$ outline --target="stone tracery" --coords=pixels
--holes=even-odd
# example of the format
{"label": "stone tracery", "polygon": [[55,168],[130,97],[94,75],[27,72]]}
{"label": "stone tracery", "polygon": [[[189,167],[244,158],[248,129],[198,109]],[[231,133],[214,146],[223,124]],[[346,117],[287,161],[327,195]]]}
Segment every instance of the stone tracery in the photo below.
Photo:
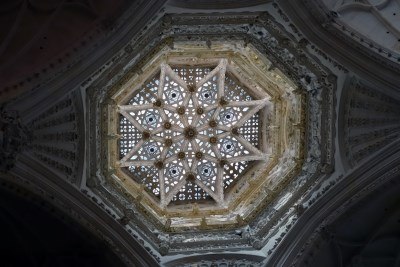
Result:
{"label": "stone tracery", "polygon": [[[264,160],[267,156],[264,152],[258,149],[258,111],[266,106],[269,102],[267,98],[255,99],[243,88],[234,81],[226,71],[227,59],[221,59],[217,67],[212,69],[208,67],[188,68],[180,67],[173,69],[164,62],[161,66],[161,71],[145,86],[144,90],[139,90],[127,104],[119,106],[119,111],[122,116],[120,127],[121,133],[126,130],[127,122],[132,124],[131,131],[130,146],[120,148],[121,159],[118,164],[122,167],[128,167],[134,172],[140,171],[152,177],[153,183],[149,183],[148,187],[160,200],[162,207],[167,205],[173,200],[189,200],[212,199],[222,205],[224,201],[224,190],[241,171],[252,161]],[[251,120],[251,125],[246,125],[247,120]],[[242,163],[243,167],[237,164]]]}
{"label": "stone tracery", "polygon": [[[301,125],[305,123],[302,95],[296,93],[296,86],[286,75],[275,69],[265,72],[273,63],[260,54],[254,46],[241,43],[227,43],[223,41],[211,49],[196,42],[174,42],[174,48],[163,46],[137,72],[133,72],[111,89],[103,113],[106,117],[104,148],[107,155],[107,181],[116,186],[137,205],[144,210],[148,219],[171,232],[179,232],[188,229],[231,229],[252,219],[264,203],[271,201],[270,192],[297,172],[303,153]],[[165,78],[166,89],[158,98],[158,89],[161,82],[161,65],[168,69]],[[143,129],[139,130],[123,113],[123,108],[148,105],[148,109],[124,111]],[[183,101],[187,95],[194,95],[202,106],[198,106],[190,99],[185,106]],[[221,61],[226,61],[226,74],[219,80]],[[154,153],[147,165],[128,164],[129,162],[149,160],[149,153]],[[217,169],[223,167],[222,183],[216,183]],[[198,124],[186,129],[182,118],[184,114],[188,125],[196,119]],[[224,100],[218,96],[218,83],[223,84]],[[197,164],[186,173],[184,162],[188,162],[187,167],[191,165],[195,159]],[[160,160],[164,150],[165,158],[175,156],[173,161]],[[217,158],[213,150],[213,145],[222,154]],[[131,151],[139,142],[143,143],[135,152]],[[231,149],[234,142],[240,147],[237,151]],[[167,120],[162,119],[160,109],[164,111]],[[198,143],[201,151],[192,145],[192,141]],[[218,106],[221,111],[214,117],[214,111]],[[259,161],[255,152],[264,154]],[[243,156],[254,157],[250,160],[243,160]],[[164,179],[159,179],[161,169]],[[184,141],[189,145],[183,148]],[[177,75],[181,80],[173,79]],[[242,146],[247,141],[249,146]],[[123,159],[130,152],[130,157]],[[207,138],[198,139],[202,135]],[[164,189],[160,186],[163,181]]]}

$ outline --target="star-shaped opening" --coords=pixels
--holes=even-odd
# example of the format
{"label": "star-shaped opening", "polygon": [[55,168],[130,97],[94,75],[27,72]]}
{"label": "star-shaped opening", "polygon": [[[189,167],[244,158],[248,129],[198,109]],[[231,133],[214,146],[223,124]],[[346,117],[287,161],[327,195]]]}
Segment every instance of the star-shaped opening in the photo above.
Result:
{"label": "star-shaped opening", "polygon": [[213,200],[220,204],[224,204],[224,194],[227,189],[251,162],[267,160],[267,155],[259,149],[259,111],[267,106],[268,99],[255,99],[227,70],[228,63],[226,59],[221,59],[216,67],[172,67],[165,63],[160,66],[160,72],[138,91],[126,105],[119,105],[120,121],[120,133],[123,137],[120,141],[120,155],[119,166],[127,168],[155,195],[159,197],[161,206],[166,207],[170,202],[187,201]]}

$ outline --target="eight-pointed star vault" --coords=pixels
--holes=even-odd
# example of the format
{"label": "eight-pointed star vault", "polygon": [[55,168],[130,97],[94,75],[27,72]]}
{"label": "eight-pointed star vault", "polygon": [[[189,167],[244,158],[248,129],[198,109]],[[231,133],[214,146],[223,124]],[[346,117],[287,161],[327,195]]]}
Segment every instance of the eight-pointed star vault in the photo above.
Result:
{"label": "eight-pointed star vault", "polygon": [[269,103],[266,98],[256,100],[249,95],[241,97],[229,93],[229,87],[225,86],[225,78],[227,71],[227,59],[221,59],[216,67],[198,81],[190,83],[184,81],[168,64],[162,63],[155,101],[151,103],[120,105],[119,111],[141,134],[141,139],[136,142],[129,151],[119,162],[120,167],[139,166],[154,166],[158,171],[158,176],[161,206],[166,206],[187,182],[194,183],[202,189],[220,205],[224,204],[224,166],[231,163],[267,160],[267,155],[242,136],[240,129],[248,120]]}

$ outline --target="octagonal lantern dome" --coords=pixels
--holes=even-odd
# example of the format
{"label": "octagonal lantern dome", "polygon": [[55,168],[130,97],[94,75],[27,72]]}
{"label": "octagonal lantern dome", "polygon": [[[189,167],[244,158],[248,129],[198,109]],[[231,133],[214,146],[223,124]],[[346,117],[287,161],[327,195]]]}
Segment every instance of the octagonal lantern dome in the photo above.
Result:
{"label": "octagonal lantern dome", "polygon": [[174,48],[166,46],[161,49],[134,75],[113,90],[107,116],[109,136],[118,136],[110,139],[107,148],[111,172],[110,179],[139,202],[147,214],[169,229],[177,231],[186,227],[207,227],[236,226],[256,215],[258,210],[264,205],[263,200],[269,192],[289,178],[297,167],[301,152],[302,104],[301,95],[294,93],[295,88],[288,78],[277,70],[264,73],[272,64],[250,46],[227,44],[221,44],[212,49],[189,43],[176,43]]}

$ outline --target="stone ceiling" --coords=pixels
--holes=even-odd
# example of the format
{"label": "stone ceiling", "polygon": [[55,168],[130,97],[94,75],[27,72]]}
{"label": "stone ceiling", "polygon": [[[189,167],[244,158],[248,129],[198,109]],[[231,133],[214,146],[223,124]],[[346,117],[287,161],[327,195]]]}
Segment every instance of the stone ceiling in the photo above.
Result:
{"label": "stone ceiling", "polygon": [[[32,192],[69,216],[101,238],[130,266],[170,266],[228,264],[283,266],[319,266],[325,255],[333,256],[325,244],[341,244],[343,229],[349,223],[344,219],[358,202],[370,206],[382,217],[379,206],[396,202],[395,179],[399,177],[399,146],[400,68],[394,52],[388,57],[386,44],[367,37],[364,41],[374,41],[375,46],[370,47],[336,25],[347,20],[342,9],[332,10],[332,2],[318,3],[306,0],[286,0],[263,3],[254,1],[219,1],[207,9],[196,1],[143,1],[130,4],[123,2],[108,3],[85,1],[67,1],[55,6],[45,1],[23,1],[1,4],[1,10],[17,19],[3,24],[1,52],[2,84],[0,127],[1,139],[1,179]],[[122,104],[116,93],[140,84],[163,62],[170,64],[175,60],[202,60],[206,57],[231,60],[242,73],[241,79],[267,91],[275,112],[275,123],[268,130],[275,150],[270,161],[275,165],[254,177],[243,175],[241,184],[245,197],[241,210],[234,205],[218,210],[220,216],[228,214],[224,223],[218,225],[213,214],[205,206],[188,204],[189,211],[173,214],[168,208],[158,208],[142,188],[128,179],[121,179],[116,148],[119,140],[117,113]],[[368,250],[379,257],[380,253],[367,243],[353,261],[360,265]],[[387,190],[393,184],[392,197],[379,200],[374,193]],[[389,219],[378,233],[387,234],[395,220]],[[352,261],[350,250],[346,250],[345,265]],[[63,21],[51,23],[57,13]],[[383,13],[389,5],[376,7]],[[371,243],[384,241],[378,236]],[[366,229],[360,236],[374,231]],[[18,26],[32,23],[32,27]]]}
{"label": "stone ceiling", "polygon": [[[288,34],[279,29],[273,17],[263,12],[226,15],[222,17],[215,15],[166,15],[143,35],[147,38],[138,42],[134,40],[128,45],[131,49],[112,60],[120,63],[107,70],[114,76],[101,75],[88,88],[88,98],[90,134],[90,154],[98,157],[89,164],[88,184],[91,189],[90,196],[99,197],[102,202],[111,202],[117,208],[114,212],[123,212],[129,227],[157,249],[162,256],[191,251],[211,251],[231,249],[260,249],[264,247],[271,253],[274,247],[268,248],[267,244],[281,238],[295,221],[298,215],[297,206],[303,192],[323,173],[329,173],[333,168],[331,143],[333,102],[335,85],[333,75],[302,52],[298,44],[290,41]],[[117,170],[114,158],[118,133],[114,132],[116,118],[115,107],[128,92],[132,85],[139,85],[147,79],[145,73],[154,73],[154,65],[159,66],[162,58],[173,61],[176,56],[185,59],[226,57],[240,67],[257,86],[264,87],[269,93],[275,108],[272,130],[269,134],[273,145],[270,163],[253,177],[241,178],[240,187],[251,189],[242,205],[221,208],[184,207],[190,211],[179,212],[157,207],[133,181]],[[200,234],[196,228],[203,229],[219,229]],[[142,57],[133,57],[139,50]],[[126,68],[121,62],[130,62]],[[231,209],[236,206],[240,208],[236,211]],[[223,219],[224,212],[229,216]],[[109,113],[107,117],[98,116]]]}

